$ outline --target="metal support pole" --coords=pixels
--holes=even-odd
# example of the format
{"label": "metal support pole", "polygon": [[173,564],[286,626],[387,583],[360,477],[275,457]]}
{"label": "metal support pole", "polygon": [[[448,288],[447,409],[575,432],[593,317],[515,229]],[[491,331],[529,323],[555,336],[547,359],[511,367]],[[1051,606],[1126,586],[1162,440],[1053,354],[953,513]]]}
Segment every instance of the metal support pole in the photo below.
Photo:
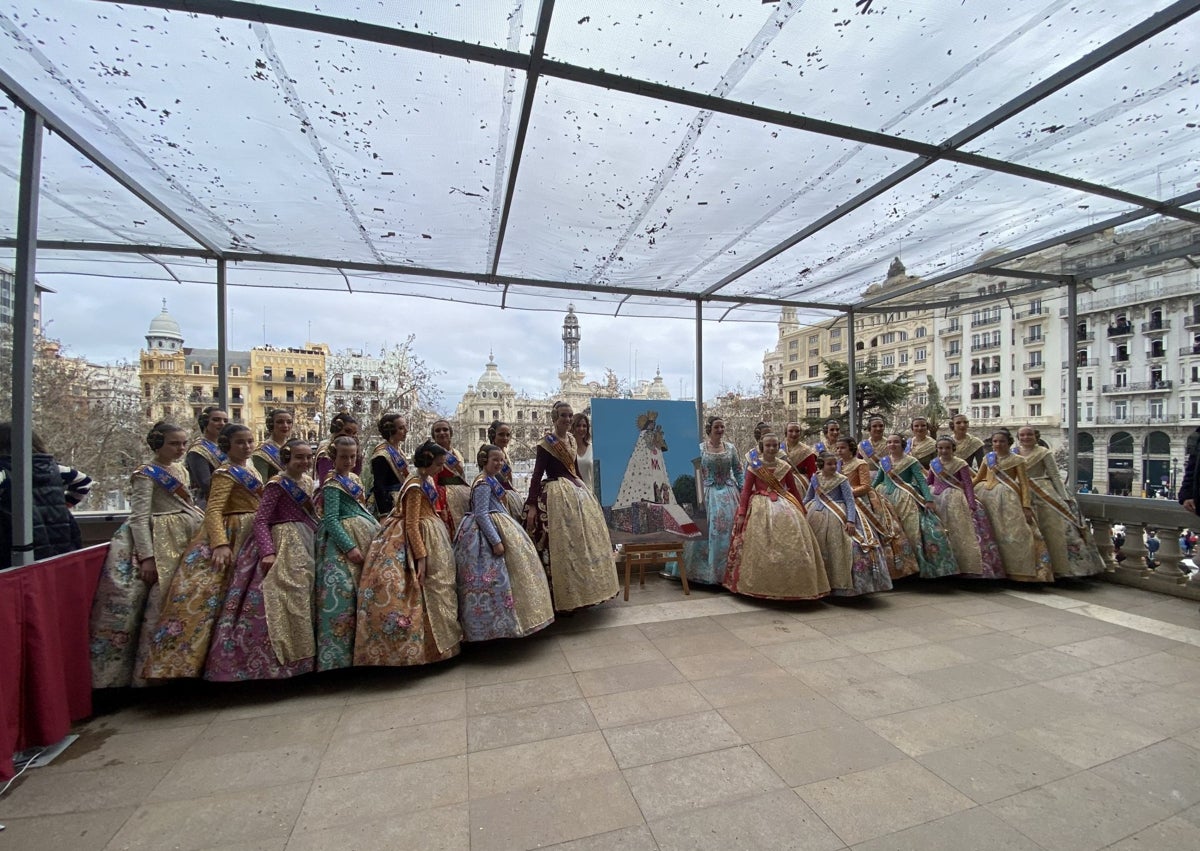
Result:
{"label": "metal support pole", "polygon": [[1067,282],[1067,315],[1068,333],[1067,396],[1066,412],[1067,418],[1067,481],[1066,485],[1068,493],[1074,493],[1077,488],[1078,476],[1078,368],[1077,345],[1077,308],[1078,280],[1073,278]]}
{"label": "metal support pole", "polygon": [[229,414],[232,422],[233,415],[229,408],[228,365],[228,313],[226,267],[226,260],[220,257],[217,261],[217,332],[218,394],[221,408]]}
{"label": "metal support pole", "polygon": [[858,415],[856,401],[856,367],[855,311],[851,308],[846,311],[847,325],[848,361],[848,433],[856,442],[858,438]]}
{"label": "metal support pole", "polygon": [[697,422],[699,439],[703,441],[705,437],[704,432],[704,422],[705,418],[703,394],[703,333],[702,329],[703,317],[703,302],[697,300],[695,304],[695,396],[697,416]]}
{"label": "metal support pole", "polygon": [[12,463],[11,505],[11,566],[29,564],[34,561],[32,470],[32,439],[34,308],[36,293],[35,272],[43,129],[43,118],[33,110],[25,109],[17,217],[17,234],[13,328],[11,453]]}

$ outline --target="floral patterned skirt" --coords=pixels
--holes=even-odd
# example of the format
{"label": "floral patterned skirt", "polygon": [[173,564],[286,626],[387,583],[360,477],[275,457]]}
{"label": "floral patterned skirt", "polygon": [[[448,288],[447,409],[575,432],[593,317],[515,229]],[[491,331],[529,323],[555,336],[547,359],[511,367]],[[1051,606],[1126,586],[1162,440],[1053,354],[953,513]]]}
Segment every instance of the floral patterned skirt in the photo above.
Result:
{"label": "floral patterned skirt", "polygon": [[862,544],[847,534],[843,523],[834,513],[813,503],[809,507],[808,519],[815,535],[824,561],[833,596],[854,596],[891,590],[893,585],[882,548],[872,530],[868,528],[864,537],[866,544]]}
{"label": "floral patterned skirt", "polygon": [[1052,582],[1054,578],[1049,555],[1041,531],[1036,522],[1031,523],[1026,520],[1019,496],[1008,486],[1001,483],[990,488],[980,487],[976,492],[977,498],[985,509],[993,530],[1003,566],[1007,578],[1018,581],[1041,582]]}
{"label": "floral patterned skirt", "polygon": [[725,587],[734,593],[762,598],[799,600],[820,598],[830,593],[830,586],[816,538],[805,516],[787,499],[773,499],[762,493],[751,497],[748,512],[741,532],[733,536]]}
{"label": "floral patterned skirt", "polygon": [[617,595],[619,588],[611,541],[602,510],[589,490],[566,479],[559,479],[545,483],[540,495],[537,511],[539,524],[538,549],[549,571],[554,611],[570,611],[603,602]]}
{"label": "floral patterned skirt", "polygon": [[972,513],[964,491],[948,487],[939,494],[934,494],[934,503],[962,575],[977,578],[1005,578],[999,551],[986,512],[977,501],[977,510]]}
{"label": "floral patterned skirt", "polygon": [[458,585],[459,617],[465,641],[480,641],[501,638],[523,637],[548,625],[554,618],[549,587],[537,553],[529,537],[509,514],[496,512],[489,515],[501,538],[505,554],[496,557],[474,514],[468,515],[460,527],[454,546]]}
{"label": "floral patterned skirt", "polygon": [[[1088,576],[1104,572],[1104,566],[1090,533],[1084,525],[1083,531],[1040,497],[1033,493],[1032,504],[1038,525],[1043,534],[1051,563],[1051,568],[1055,577]],[[1049,489],[1051,485],[1040,482],[1045,489]]]}
{"label": "floral patterned skirt", "polygon": [[[724,583],[733,528],[740,494],[736,487],[728,483],[721,485],[713,485],[705,490],[705,507],[707,518],[707,533],[704,539],[685,541],[684,564],[689,582],[717,585]],[[678,576],[678,566],[672,563],[662,571],[669,575]]]}
{"label": "floral patterned skirt", "polygon": [[[353,648],[356,630],[357,594],[362,566],[351,563],[324,532],[318,534],[316,553],[316,666],[321,671],[352,666],[353,661]],[[372,518],[362,514],[345,518],[341,521],[343,528],[360,552],[366,554],[380,525]]]}
{"label": "floral patterned skirt", "polygon": [[949,542],[937,514],[917,505],[913,498],[896,488],[889,492],[881,485],[881,493],[884,499],[889,500],[894,507],[904,533],[912,545],[923,578],[937,578],[957,574],[959,569]]}

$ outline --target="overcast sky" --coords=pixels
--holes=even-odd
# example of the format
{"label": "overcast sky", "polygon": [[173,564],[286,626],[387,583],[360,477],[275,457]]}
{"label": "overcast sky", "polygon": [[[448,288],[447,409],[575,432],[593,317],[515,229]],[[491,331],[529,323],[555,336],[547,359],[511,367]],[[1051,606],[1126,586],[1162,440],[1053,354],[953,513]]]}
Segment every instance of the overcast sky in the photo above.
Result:
{"label": "overcast sky", "polygon": [[[316,291],[283,291],[230,286],[230,349],[243,350],[267,342],[277,346],[298,346],[307,341],[327,343],[332,349],[363,348],[376,351],[416,333],[416,352],[434,369],[441,370],[442,409],[450,412],[468,386],[482,374],[491,347],[502,375],[518,390],[539,396],[557,389],[562,360],[561,327],[564,313],[499,309],[400,296]],[[61,340],[71,353],[99,363],[136,359],[151,320],[160,312],[162,297],[181,326],[187,347],[215,348],[215,287],[150,281],[119,281],[52,274],[38,279],[56,291],[42,296],[47,336]],[[600,380],[609,366],[622,378],[652,378],[659,367],[674,399],[694,396],[694,323],[687,320],[643,319],[582,314],[580,365],[590,380]],[[774,347],[777,331],[772,322],[705,322],[705,397],[711,399],[721,389],[756,388],[764,351]]]}

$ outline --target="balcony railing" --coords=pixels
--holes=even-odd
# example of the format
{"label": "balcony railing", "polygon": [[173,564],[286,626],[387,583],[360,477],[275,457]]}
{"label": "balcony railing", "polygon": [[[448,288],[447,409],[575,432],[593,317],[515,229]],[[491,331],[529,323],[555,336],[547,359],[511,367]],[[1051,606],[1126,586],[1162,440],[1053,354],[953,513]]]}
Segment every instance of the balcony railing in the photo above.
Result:
{"label": "balcony railing", "polygon": [[952,323],[938,329],[939,335],[956,334],[962,332],[962,326],[956,323]]}
{"label": "balcony railing", "polygon": [[1118,353],[1112,357],[1114,362],[1128,362],[1130,359],[1130,355],[1127,353]]}
{"label": "balcony railing", "polygon": [[[1098,358],[1079,359],[1076,363],[1078,368],[1094,367],[1098,365]],[[1068,361],[1062,361],[1062,369],[1064,370],[1068,369],[1070,365]]]}
{"label": "balcony railing", "polygon": [[1188,357],[1196,355],[1200,355],[1200,344],[1199,344],[1188,347],[1179,348],[1179,356],[1184,357]]}
{"label": "balcony railing", "polygon": [[1023,397],[1043,397],[1046,391],[1042,388],[1039,387],[1035,388],[1028,388],[1023,391]]}
{"label": "balcony railing", "polygon": [[943,397],[943,401],[949,404],[956,403],[961,400],[961,394],[957,393],[951,393]]}
{"label": "balcony railing", "polygon": [[970,396],[971,401],[984,401],[997,400],[1000,398],[1000,394],[985,394],[974,392]]}
{"label": "balcony railing", "polygon": [[1164,347],[1156,350],[1152,349],[1147,352],[1147,358],[1151,360],[1163,359],[1167,357],[1167,352]]}
{"label": "balcony railing", "polygon": [[1142,333],[1151,333],[1164,332],[1170,329],[1171,325],[1170,319],[1152,320],[1141,324],[1141,329]]}
{"label": "balcony railing", "polygon": [[1044,316],[1048,314],[1048,312],[1046,308],[1039,306],[1037,307],[1032,307],[1025,311],[1016,314],[1014,318],[1018,320],[1024,320]]}
{"label": "balcony railing", "polygon": [[[1180,567],[1183,557],[1179,544],[1180,530],[1195,527],[1195,516],[1170,499],[1146,499],[1095,494],[1080,494],[1075,497],[1083,517],[1093,525],[1094,538],[1106,567],[1103,578],[1110,581],[1183,597],[1196,597],[1197,589]],[[1160,548],[1151,562],[1142,537],[1147,529],[1157,529]],[[1113,547],[1112,528],[1117,522],[1125,525],[1125,541],[1119,551]]]}
{"label": "balcony railing", "polygon": [[972,320],[970,324],[972,328],[988,326],[1000,323],[1000,315],[995,315]]}
{"label": "balcony railing", "polygon": [[1174,382],[1168,379],[1148,382],[1135,382],[1122,385],[1112,384],[1106,384],[1102,386],[1102,394],[1118,393],[1158,392],[1171,390]]}
{"label": "balcony railing", "polygon": [[1131,322],[1112,326],[1108,326],[1106,332],[1108,337],[1112,338],[1132,335],[1134,327]]}
{"label": "balcony railing", "polygon": [[1031,362],[1025,363],[1023,367],[1025,371],[1042,371],[1045,367],[1045,361],[1037,361],[1035,362]]}
{"label": "balcony railing", "polygon": [[1127,414],[1125,415],[1099,415],[1096,420],[1099,425],[1167,425],[1177,423],[1181,421],[1180,415],[1167,415]]}
{"label": "balcony railing", "polygon": [[944,374],[944,379],[949,381],[950,380],[957,380],[963,377],[961,373],[957,372],[949,372]]}
{"label": "balcony railing", "polygon": [[1036,336],[1028,336],[1022,337],[1022,341],[1023,345],[1038,345],[1044,343],[1046,339],[1041,335]]}
{"label": "balcony railing", "polygon": [[1095,338],[1095,331],[1089,331],[1083,334],[1076,332],[1076,343],[1083,343],[1094,342]]}
{"label": "balcony railing", "polygon": [[980,351],[991,350],[999,348],[1002,344],[998,341],[981,341],[977,343],[972,343],[971,348],[972,351]]}
{"label": "balcony railing", "polygon": [[963,353],[961,348],[950,347],[946,351],[946,357],[951,358],[958,357],[962,356]]}
{"label": "balcony railing", "polygon": [[1194,314],[1191,316],[1186,318],[1184,322],[1184,328],[1191,329],[1200,328],[1200,315]]}
{"label": "balcony railing", "polygon": [[970,374],[973,376],[999,374],[1001,370],[1000,366],[989,367],[980,366],[970,368]]}

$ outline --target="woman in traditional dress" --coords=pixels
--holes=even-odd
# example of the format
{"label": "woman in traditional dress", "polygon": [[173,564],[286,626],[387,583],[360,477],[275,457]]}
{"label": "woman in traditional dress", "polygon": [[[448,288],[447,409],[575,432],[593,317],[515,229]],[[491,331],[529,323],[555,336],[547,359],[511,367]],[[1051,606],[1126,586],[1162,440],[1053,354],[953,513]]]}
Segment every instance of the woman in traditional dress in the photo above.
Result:
{"label": "woman in traditional dress", "polygon": [[[734,523],[744,478],[741,460],[733,444],[724,440],[726,428],[724,420],[719,417],[709,417],[705,425],[706,438],[700,445],[698,478],[707,520],[707,533],[703,539],[689,540],[685,543],[684,564],[689,583],[721,585],[725,578]],[[671,578],[678,578],[679,570],[677,563],[671,563],[661,572]]]}
{"label": "woman in traditional dress", "polygon": [[192,503],[186,468],[180,462],[187,448],[187,434],[182,428],[166,422],[157,422],[145,438],[154,455],[154,461],[137,469],[131,477],[131,509],[129,519],[119,528],[112,541],[94,599],[90,625],[92,680],[93,688],[119,687],[142,683],[136,659],[140,654],[143,663],[161,607],[163,591],[168,587],[180,561],[204,516]]}
{"label": "woman in traditional dress", "polygon": [[427,440],[413,453],[412,466],[416,468],[403,485],[397,503],[372,540],[360,581],[353,664],[361,666],[401,666],[426,664],[450,658],[458,653],[462,635],[458,617],[454,552],[445,523],[437,507],[439,496],[435,480],[447,453],[440,445]]}
{"label": "woman in traditional dress", "polygon": [[1003,566],[993,532],[985,510],[976,498],[970,466],[955,454],[956,444],[953,438],[943,435],[936,441],[937,455],[931,462],[927,480],[932,490],[936,511],[948,538],[961,574],[969,577],[995,579],[1004,578]]}
{"label": "woman in traditional dress", "polygon": [[930,463],[937,454],[936,443],[930,432],[929,421],[924,417],[916,417],[911,420],[910,427],[912,434],[907,450],[908,454],[918,461],[927,475]]}
{"label": "woman in traditional dress", "polygon": [[290,411],[282,409],[272,409],[267,412],[266,422],[269,433],[268,438],[256,448],[251,460],[254,468],[264,482],[268,481],[275,475],[283,472],[284,464],[280,457],[280,450],[288,440],[293,426],[293,417]]}
{"label": "woman in traditional dress", "polygon": [[808,522],[793,467],[779,455],[779,438],[769,432],[762,437],[763,452],[752,451],[736,514],[724,586],[734,593],[763,598],[799,600],[821,598],[831,591],[817,540]]}
{"label": "woman in traditional dress", "polygon": [[754,442],[754,446],[745,452],[743,457],[745,462],[749,463],[751,452],[758,452],[761,456],[762,448],[762,435],[772,432],[772,426],[768,423],[764,421],[759,421],[755,426],[752,433]]}
{"label": "woman in traditional dress", "polygon": [[985,449],[984,441],[968,433],[969,419],[965,414],[956,414],[952,420],[952,433],[956,446],[954,455],[966,462],[973,471],[977,469],[982,462]]}
{"label": "woman in traditional dress", "polygon": [[504,489],[504,502],[511,515],[519,522],[523,521],[525,512],[524,508],[525,498],[515,489],[513,470],[507,449],[512,439],[512,427],[508,424],[495,419],[489,428],[487,434],[491,445],[498,447],[503,455],[503,462],[500,470],[496,477]]}
{"label": "woman in traditional dress", "polygon": [[1032,497],[1024,458],[1012,452],[1012,437],[1007,431],[996,431],[991,438],[992,451],[987,454],[973,482],[977,497],[985,508],[993,530],[1007,578],[1018,581],[1053,582],[1053,575],[1049,554],[1032,508]]}
{"label": "woman in traditional dress", "polygon": [[376,516],[381,518],[389,514],[393,508],[400,489],[411,473],[408,463],[401,449],[408,432],[407,418],[397,413],[386,413],[379,419],[377,426],[383,441],[374,450],[369,465],[372,475],[372,488]]}
{"label": "woman in traditional dress", "polygon": [[1103,572],[1104,566],[1089,530],[1079,513],[1075,501],[1067,493],[1050,449],[1038,445],[1038,434],[1032,427],[1026,426],[1018,430],[1018,453],[1025,461],[1032,506],[1038,526],[1042,533],[1048,549],[1053,573],[1057,577],[1088,576]]}
{"label": "woman in traditional dress", "polygon": [[569,431],[574,412],[567,403],[558,400],[552,408],[553,431],[539,442],[525,513],[525,522],[549,574],[555,612],[565,612],[600,603],[615,596],[619,589],[611,544],[602,509],[577,474],[574,436]]}
{"label": "woman in traditional dress", "polygon": [[463,518],[470,509],[470,487],[468,483],[464,457],[452,448],[453,429],[447,420],[438,420],[432,424],[431,437],[435,442],[447,451],[437,479],[437,486],[443,498],[449,532],[452,538],[456,532]]}
{"label": "woman in traditional dress", "polygon": [[838,439],[840,438],[840,424],[838,420],[834,419],[830,419],[823,424],[821,437],[818,442],[814,447],[818,455],[817,463],[818,469],[820,466],[820,456],[827,454],[834,454],[834,448]]}
{"label": "woman in traditional dress", "polygon": [[[346,411],[339,411],[330,421],[330,438],[319,444],[316,454],[316,481],[319,489],[333,471],[335,451],[333,445],[337,438],[343,436],[358,439],[360,423],[353,415]],[[362,447],[359,443],[359,453],[351,470],[356,476],[361,476],[363,467]]]}
{"label": "woman in traditional dress", "polygon": [[905,452],[905,441],[899,434],[893,434],[886,438],[887,455],[880,459],[880,467],[873,480],[873,484],[882,495],[894,505],[903,529],[913,546],[922,578],[936,578],[956,574],[958,570],[951,547],[935,511],[935,504],[925,479],[925,474],[917,460]]}
{"label": "woman in traditional dress", "polygon": [[806,491],[810,480],[817,473],[817,454],[816,449],[803,441],[801,427],[797,422],[788,422],[785,427],[785,441],[783,447],[785,458],[794,470],[798,478],[798,486],[802,491]]}
{"label": "woman in traditional dress", "polygon": [[480,449],[478,464],[481,472],[472,484],[471,512],[465,517],[455,539],[454,548],[458,582],[459,616],[465,641],[523,637],[543,628],[553,621],[554,613],[549,587],[536,550],[527,533],[511,516],[504,503],[505,491],[497,476],[504,463],[504,453],[497,445],[486,445]]}
{"label": "woman in traditional dress", "polygon": [[856,447],[849,437],[840,437],[834,446],[841,465],[841,473],[848,479],[859,515],[880,543],[890,579],[894,580],[919,573],[919,567],[913,546],[904,531],[894,507],[888,500],[883,499],[871,485],[873,475],[870,462],[855,456]]}
{"label": "woman in traditional dress", "polygon": [[314,484],[310,474],[313,452],[309,443],[299,439],[288,440],[278,451],[285,470],[265,484],[253,524],[253,534],[239,553],[222,611],[216,624],[205,669],[205,680],[218,681],[281,679],[313,671],[315,652],[313,606],[315,568],[314,539],[317,521],[312,499]]}
{"label": "woman in traditional dress", "polygon": [[587,414],[581,412],[574,415],[571,424],[571,433],[575,438],[577,450],[576,466],[580,477],[586,487],[595,495],[596,489],[593,474],[593,455],[590,419]]}
{"label": "woman in traditional dress", "polygon": [[881,416],[873,416],[867,421],[868,437],[861,442],[858,447],[859,456],[866,461],[872,473],[879,468],[879,461],[887,454],[886,443],[886,421]]}
{"label": "woman in traditional dress", "polygon": [[380,525],[365,507],[366,493],[353,469],[358,453],[357,438],[342,435],[333,441],[334,467],[322,486],[322,516],[316,544],[316,668],[321,671],[351,666],[353,659],[353,645],[356,628],[357,596],[360,575],[366,553]]}
{"label": "woman in traditional dress", "polygon": [[839,460],[833,453],[825,453],[821,458],[818,474],[812,478],[804,503],[808,510],[808,519],[818,542],[833,596],[855,596],[889,590],[893,587],[880,542],[858,512],[848,477],[838,472]]}
{"label": "woman in traditional dress", "polygon": [[142,675],[146,680],[199,677],[203,673],[214,624],[220,612],[237,554],[250,536],[263,485],[250,461],[254,446],[254,435],[245,425],[231,424],[222,429],[217,444],[229,459],[214,472],[202,526],[185,553],[163,596],[162,610],[152,635]]}
{"label": "woman in traditional dress", "polygon": [[190,481],[193,501],[198,509],[203,510],[207,497],[213,471],[227,460],[225,453],[221,451],[217,444],[218,435],[229,421],[228,413],[215,406],[209,406],[204,408],[197,420],[201,433],[188,446],[185,462]]}

